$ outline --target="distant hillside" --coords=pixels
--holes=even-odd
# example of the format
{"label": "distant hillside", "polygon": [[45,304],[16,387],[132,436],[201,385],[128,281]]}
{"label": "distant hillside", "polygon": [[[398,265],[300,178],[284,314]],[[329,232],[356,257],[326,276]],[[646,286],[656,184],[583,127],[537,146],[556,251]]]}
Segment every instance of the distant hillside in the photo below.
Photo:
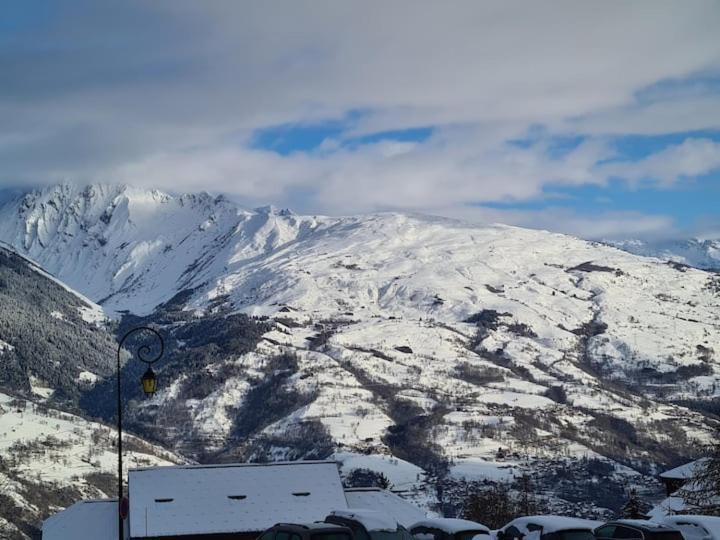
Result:
{"label": "distant hillside", "polygon": [[706,270],[720,271],[720,239],[708,239],[702,240],[693,238],[685,240],[652,241],[628,240],[610,242],[610,244],[634,254],[649,257],[653,257]]}
{"label": "distant hillside", "polygon": [[55,280],[28,260],[9,249],[0,247],[0,387],[29,396],[45,393],[47,388],[52,389],[54,400],[75,400],[80,396],[83,386],[112,373],[116,347],[113,336],[104,326],[105,316],[99,307]]}

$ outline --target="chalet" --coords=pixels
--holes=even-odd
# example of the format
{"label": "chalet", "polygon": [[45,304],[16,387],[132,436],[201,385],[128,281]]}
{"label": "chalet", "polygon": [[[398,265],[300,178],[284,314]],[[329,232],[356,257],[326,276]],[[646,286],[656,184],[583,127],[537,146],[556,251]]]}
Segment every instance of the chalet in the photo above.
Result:
{"label": "chalet", "polygon": [[705,458],[703,458],[680,466],[662,473],[658,476],[665,486],[667,496],[669,497],[686,485],[689,481],[693,479],[696,469],[705,462]]}
{"label": "chalet", "polygon": [[[148,468],[130,470],[128,478],[129,513],[124,529],[128,540],[250,540],[278,522],[307,523],[322,520],[333,511],[355,508],[381,509],[402,524],[426,517],[422,511],[396,495],[377,488],[343,489],[337,465],[334,461],[298,461],[263,464],[198,465]],[[47,519],[43,525],[43,540],[117,540],[117,502],[113,500],[97,501],[82,501]]]}

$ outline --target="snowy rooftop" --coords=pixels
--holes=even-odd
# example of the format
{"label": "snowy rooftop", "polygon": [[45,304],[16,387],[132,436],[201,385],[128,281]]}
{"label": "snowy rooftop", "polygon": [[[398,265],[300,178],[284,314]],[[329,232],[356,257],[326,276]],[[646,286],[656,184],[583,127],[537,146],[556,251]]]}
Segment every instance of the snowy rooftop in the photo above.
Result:
{"label": "snowy rooftop", "polygon": [[570,530],[579,529],[592,530],[604,523],[599,521],[576,518],[548,515],[540,515],[536,516],[530,516],[518,518],[512,521],[502,529],[504,530],[511,526],[515,526],[522,532],[528,533],[531,532],[527,527],[532,524],[542,527],[542,533],[545,534],[563,530]]}
{"label": "snowy rooftop", "polygon": [[451,534],[466,531],[476,531],[489,532],[488,527],[479,523],[470,520],[451,518],[436,518],[434,519],[426,519],[418,522],[412,525],[412,528],[419,527],[435,528]]}
{"label": "snowy rooftop", "polygon": [[350,510],[336,510],[331,513],[338,517],[359,522],[368,532],[373,531],[381,531],[394,532],[398,529],[398,525],[397,521],[384,512],[376,510],[356,509]]}
{"label": "snowy rooftop", "polygon": [[265,464],[163,467],[133,470],[129,473],[130,529],[132,536],[138,538],[162,536],[262,531],[279,522],[301,523],[322,520],[334,509],[343,509],[347,506],[336,463],[327,461],[306,461]]}
{"label": "snowy rooftop", "polygon": [[662,473],[659,476],[664,479],[676,479],[683,480],[692,478],[695,470],[705,462],[704,458],[680,466]]}
{"label": "snowy rooftop", "polygon": [[425,519],[426,515],[424,511],[397,495],[389,491],[378,488],[352,488],[344,490],[349,509],[364,509],[382,511],[388,514],[403,526],[407,528],[417,521]]}
{"label": "snowy rooftop", "polygon": [[116,540],[118,536],[118,508],[116,499],[105,499],[101,500],[93,500],[79,501],[62,512],[49,517],[43,524],[42,531],[42,540],[75,540],[83,538],[91,538],[95,540]]}

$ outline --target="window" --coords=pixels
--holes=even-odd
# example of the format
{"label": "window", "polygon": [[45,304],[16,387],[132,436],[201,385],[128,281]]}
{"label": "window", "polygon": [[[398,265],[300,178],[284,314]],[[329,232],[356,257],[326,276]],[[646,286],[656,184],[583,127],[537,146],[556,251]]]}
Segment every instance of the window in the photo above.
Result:
{"label": "window", "polygon": [[290,533],[286,531],[277,531],[275,535],[275,540],[290,540]]}
{"label": "window", "polygon": [[258,539],[259,540],[274,540],[275,532],[276,531],[270,530],[261,535]]}
{"label": "window", "polygon": [[605,526],[600,528],[596,530],[594,536],[598,539],[610,539],[614,538],[614,535],[616,527],[614,525]]}
{"label": "window", "polygon": [[592,532],[588,530],[570,530],[566,531],[562,531],[558,533],[558,540],[594,540],[594,536]]}
{"label": "window", "polygon": [[621,540],[636,539],[642,539],[643,535],[641,531],[637,529],[632,528],[623,526],[616,526],[613,538]]}
{"label": "window", "polygon": [[290,540],[302,540],[300,536],[296,533],[293,533],[290,538]]}

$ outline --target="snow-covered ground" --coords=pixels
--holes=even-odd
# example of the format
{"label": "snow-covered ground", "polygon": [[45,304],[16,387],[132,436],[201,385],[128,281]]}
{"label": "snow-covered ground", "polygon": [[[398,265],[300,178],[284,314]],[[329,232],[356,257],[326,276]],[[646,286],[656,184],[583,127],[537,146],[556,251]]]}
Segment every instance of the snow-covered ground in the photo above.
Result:
{"label": "snow-covered ground", "polygon": [[[117,473],[116,431],[110,427],[50,408],[42,403],[19,399],[0,393],[0,456],[3,468],[0,472],[0,485],[3,495],[10,497],[15,508],[4,507],[8,514],[0,516],[0,535],[14,530],[12,523],[32,522],[44,516],[46,504],[58,511],[63,498],[56,495],[66,489],[70,499],[79,495],[88,498],[114,496],[104,487],[105,477],[112,481]],[[124,438],[128,449],[124,454],[125,476],[128,469],[143,466],[176,464],[185,462],[184,458],[127,434]],[[55,497],[42,501],[43,491],[49,491]]]}

